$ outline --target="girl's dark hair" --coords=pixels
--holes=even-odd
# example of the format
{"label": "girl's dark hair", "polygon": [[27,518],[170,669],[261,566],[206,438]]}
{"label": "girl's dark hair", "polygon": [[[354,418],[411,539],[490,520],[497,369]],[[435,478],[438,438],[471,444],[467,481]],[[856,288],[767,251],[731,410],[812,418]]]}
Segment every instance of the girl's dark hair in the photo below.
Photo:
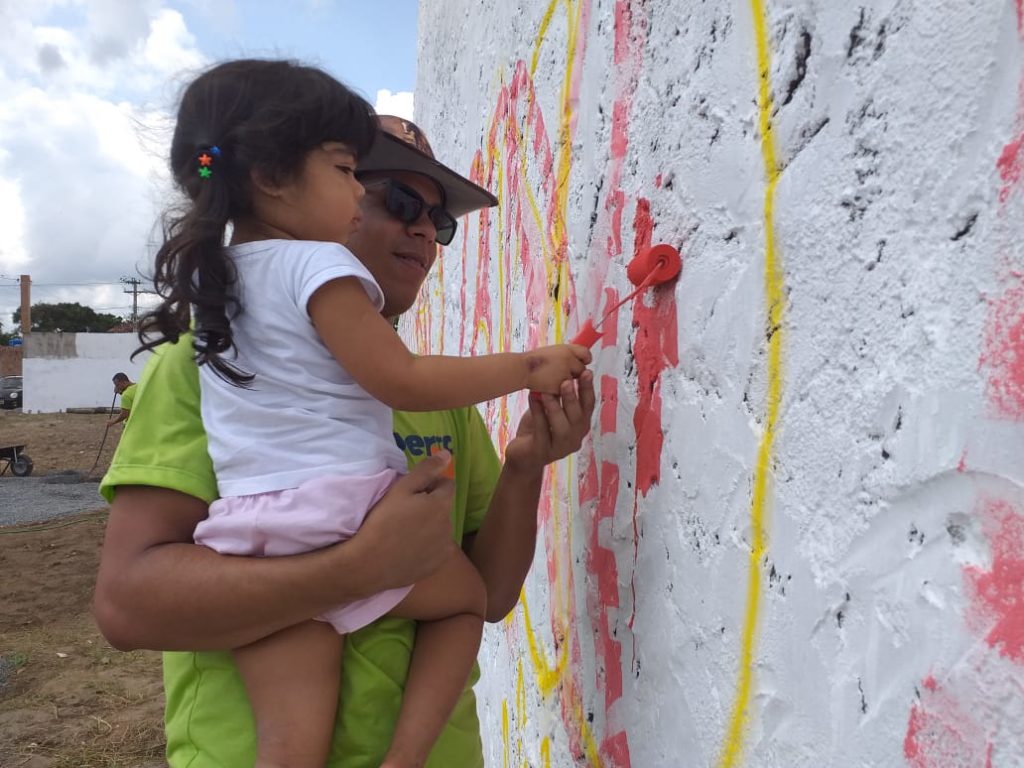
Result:
{"label": "girl's dark hair", "polygon": [[[194,346],[197,363],[211,365],[216,374],[237,385],[247,385],[253,378],[224,358],[234,347],[229,319],[242,311],[234,292],[236,272],[224,246],[227,223],[251,211],[251,175],[254,170],[271,183],[286,183],[301,173],[307,153],[327,141],[344,142],[358,158],[368,153],[377,131],[377,118],[371,105],[328,74],[316,68],[282,60],[237,60],[218,64],[195,79],[182,95],[170,151],[170,166],[176,186],[189,198],[184,208],[166,213],[163,226],[164,242],[156,254],[153,281],[162,302],[144,317],[139,334],[140,352],[177,339],[190,328],[190,308],[195,317]],[[199,158],[204,152],[212,157],[209,176],[201,177]]]}

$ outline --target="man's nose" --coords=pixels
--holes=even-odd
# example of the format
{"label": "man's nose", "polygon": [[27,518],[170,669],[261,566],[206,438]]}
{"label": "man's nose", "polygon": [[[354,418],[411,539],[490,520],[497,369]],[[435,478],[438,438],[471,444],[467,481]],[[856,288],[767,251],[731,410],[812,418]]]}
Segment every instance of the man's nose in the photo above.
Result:
{"label": "man's nose", "polygon": [[430,218],[425,207],[419,217],[407,226],[407,230],[411,235],[418,236],[422,236],[430,242],[436,241],[436,228]]}

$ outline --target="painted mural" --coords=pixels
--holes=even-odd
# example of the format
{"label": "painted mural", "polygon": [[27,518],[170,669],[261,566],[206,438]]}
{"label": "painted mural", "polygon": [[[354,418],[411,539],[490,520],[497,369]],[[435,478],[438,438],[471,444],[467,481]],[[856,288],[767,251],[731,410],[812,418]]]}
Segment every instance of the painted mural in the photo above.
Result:
{"label": "painted mural", "polygon": [[[684,4],[668,0],[527,0],[512,5],[471,0],[423,0],[416,116],[440,155],[500,198],[497,208],[464,217],[403,332],[422,351],[469,355],[565,341],[631,291],[625,265],[655,243],[669,243],[684,257],[679,279],[645,291],[609,316],[594,352],[599,403],[592,435],[579,454],[551,468],[545,480],[536,561],[515,612],[488,632],[481,657],[480,712],[490,766],[1024,766],[1024,85],[1024,13],[1019,0],[974,5],[876,0],[837,8],[824,0]],[[503,451],[527,406],[524,392],[483,407],[496,443]]]}

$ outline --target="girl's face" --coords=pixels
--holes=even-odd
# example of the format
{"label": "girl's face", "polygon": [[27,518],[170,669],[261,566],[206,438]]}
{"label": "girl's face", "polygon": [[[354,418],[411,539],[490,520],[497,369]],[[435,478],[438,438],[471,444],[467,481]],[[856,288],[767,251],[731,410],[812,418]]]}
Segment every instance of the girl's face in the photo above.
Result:
{"label": "girl's face", "polygon": [[256,208],[256,216],[277,237],[344,244],[358,228],[360,219],[360,202],[366,190],[355,177],[356,159],[346,145],[338,142],[327,142],[307,154],[300,174],[293,180],[280,185],[255,184],[262,193]]}

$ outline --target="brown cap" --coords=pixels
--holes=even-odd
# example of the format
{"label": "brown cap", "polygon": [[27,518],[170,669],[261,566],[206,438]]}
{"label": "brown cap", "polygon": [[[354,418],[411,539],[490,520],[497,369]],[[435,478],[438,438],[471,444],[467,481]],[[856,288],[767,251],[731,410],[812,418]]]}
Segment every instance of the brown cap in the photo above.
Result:
{"label": "brown cap", "polygon": [[434,180],[443,190],[445,197],[445,206],[451,215],[457,217],[481,208],[494,206],[498,202],[495,196],[436,160],[429,143],[420,128],[409,120],[389,115],[379,115],[381,131],[368,155],[359,160],[358,175],[373,172],[402,171],[420,173]]}

